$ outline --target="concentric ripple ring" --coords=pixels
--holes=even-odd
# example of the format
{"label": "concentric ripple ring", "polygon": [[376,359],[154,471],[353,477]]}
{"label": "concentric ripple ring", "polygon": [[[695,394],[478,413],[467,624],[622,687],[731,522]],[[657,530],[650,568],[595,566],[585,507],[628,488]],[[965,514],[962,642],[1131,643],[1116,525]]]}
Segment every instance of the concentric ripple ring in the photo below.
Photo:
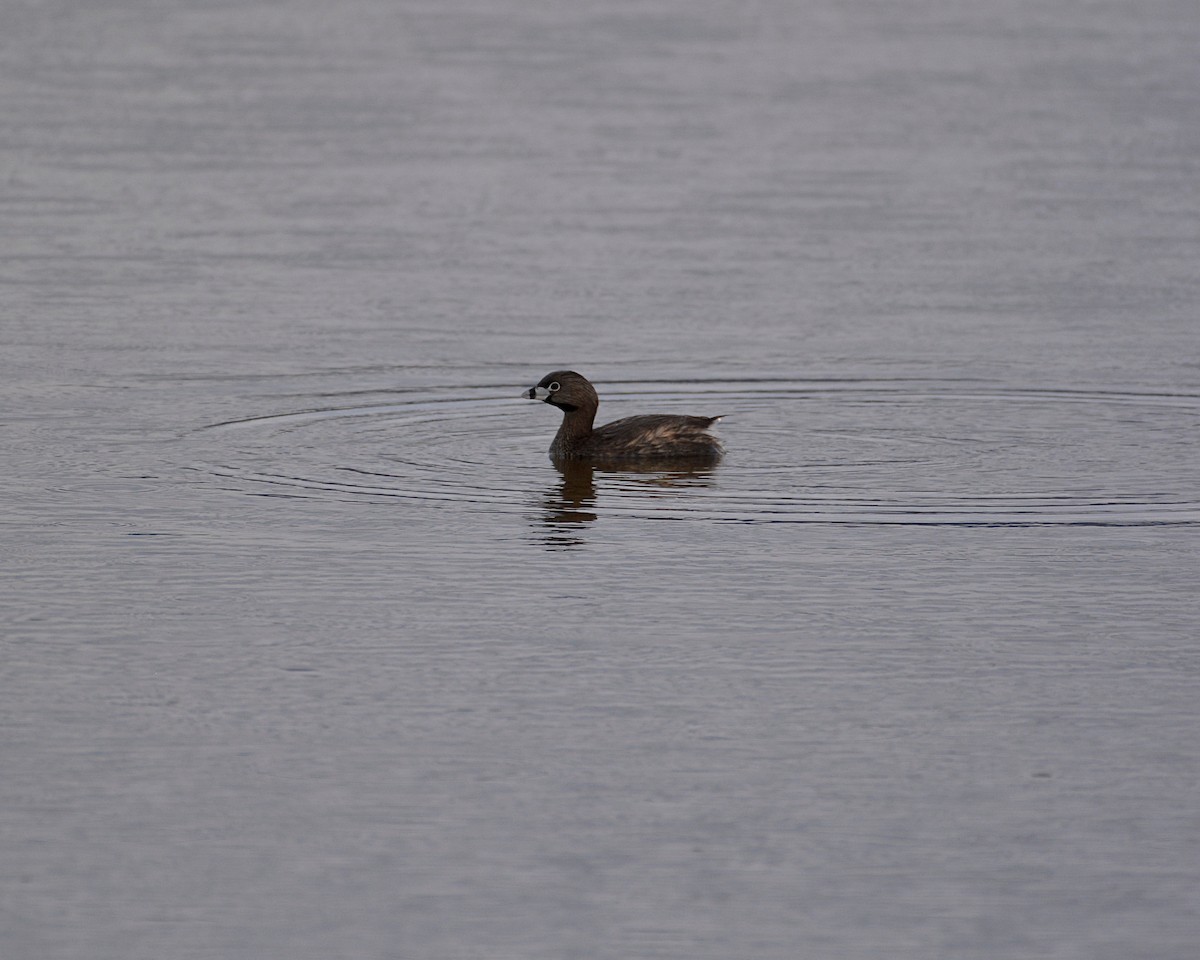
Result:
{"label": "concentric ripple ring", "polygon": [[[594,471],[580,493],[546,458],[545,450],[558,423],[550,410],[515,397],[509,383],[382,394],[377,402],[322,396],[322,404],[225,420],[195,432],[206,452],[194,467],[239,492],[367,503],[459,503],[466,509],[527,513],[561,497],[566,507],[586,506],[596,516],[748,523],[829,523],[959,525],[1136,525],[1200,523],[1194,444],[1188,441],[1200,426],[1200,395],[930,380],[813,380],[781,379],[611,382],[604,385],[601,420],[650,411],[723,414],[722,432],[728,451],[724,463],[704,471]],[[1176,463],[1174,470],[1148,475],[1140,463]]]}

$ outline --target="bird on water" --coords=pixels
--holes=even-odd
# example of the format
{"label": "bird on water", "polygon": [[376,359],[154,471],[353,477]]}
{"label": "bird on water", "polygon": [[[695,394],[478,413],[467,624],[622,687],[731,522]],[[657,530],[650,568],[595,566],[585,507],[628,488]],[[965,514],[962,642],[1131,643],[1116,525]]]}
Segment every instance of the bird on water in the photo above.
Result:
{"label": "bird on water", "polygon": [[620,419],[597,428],[593,426],[599,404],[597,393],[589,380],[574,371],[560,370],[546,375],[538,384],[522,392],[521,396],[533,400],[541,400],[563,411],[563,419],[549,450],[550,458],[556,461],[568,460],[617,461],[626,462],[664,460],[712,464],[719,460],[723,452],[721,441],[708,431],[722,418],[671,414],[637,415]]}

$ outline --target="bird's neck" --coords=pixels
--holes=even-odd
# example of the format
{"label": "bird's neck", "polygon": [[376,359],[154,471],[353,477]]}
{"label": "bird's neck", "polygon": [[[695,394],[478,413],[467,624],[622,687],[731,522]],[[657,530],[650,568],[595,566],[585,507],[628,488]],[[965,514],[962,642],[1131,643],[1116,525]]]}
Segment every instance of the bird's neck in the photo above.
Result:
{"label": "bird's neck", "polygon": [[554,439],[553,448],[561,454],[569,453],[571,449],[587,438],[592,432],[597,409],[594,405],[584,405],[569,411],[565,410],[562,422]]}

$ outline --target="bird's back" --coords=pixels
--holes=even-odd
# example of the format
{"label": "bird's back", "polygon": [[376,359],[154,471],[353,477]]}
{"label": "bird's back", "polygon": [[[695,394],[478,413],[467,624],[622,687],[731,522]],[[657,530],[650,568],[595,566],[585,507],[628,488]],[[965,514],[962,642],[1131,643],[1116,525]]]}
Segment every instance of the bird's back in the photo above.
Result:
{"label": "bird's back", "polygon": [[663,458],[714,460],[724,451],[720,440],[708,431],[721,418],[667,414],[650,414],[633,416],[614,421],[595,429],[586,441],[585,455],[599,458],[622,459],[640,459]]}

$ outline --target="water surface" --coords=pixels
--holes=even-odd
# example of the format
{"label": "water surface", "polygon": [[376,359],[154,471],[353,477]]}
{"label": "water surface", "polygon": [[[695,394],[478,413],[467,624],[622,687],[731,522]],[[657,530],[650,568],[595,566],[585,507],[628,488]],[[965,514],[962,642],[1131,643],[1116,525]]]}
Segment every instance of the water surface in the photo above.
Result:
{"label": "water surface", "polygon": [[[1189,958],[1200,935],[1200,695],[1195,577],[1200,551],[1200,282],[1200,14],[1192,3],[677,3],[250,3],[219,7],[106,0],[81,6],[18,4],[5,14],[0,203],[4,585],[0,600],[0,954],[44,958],[870,958]],[[710,470],[557,470],[545,456],[558,414],[516,394],[560,367],[578,368],[600,387],[602,419],[655,411],[722,414],[727,458]]]}

